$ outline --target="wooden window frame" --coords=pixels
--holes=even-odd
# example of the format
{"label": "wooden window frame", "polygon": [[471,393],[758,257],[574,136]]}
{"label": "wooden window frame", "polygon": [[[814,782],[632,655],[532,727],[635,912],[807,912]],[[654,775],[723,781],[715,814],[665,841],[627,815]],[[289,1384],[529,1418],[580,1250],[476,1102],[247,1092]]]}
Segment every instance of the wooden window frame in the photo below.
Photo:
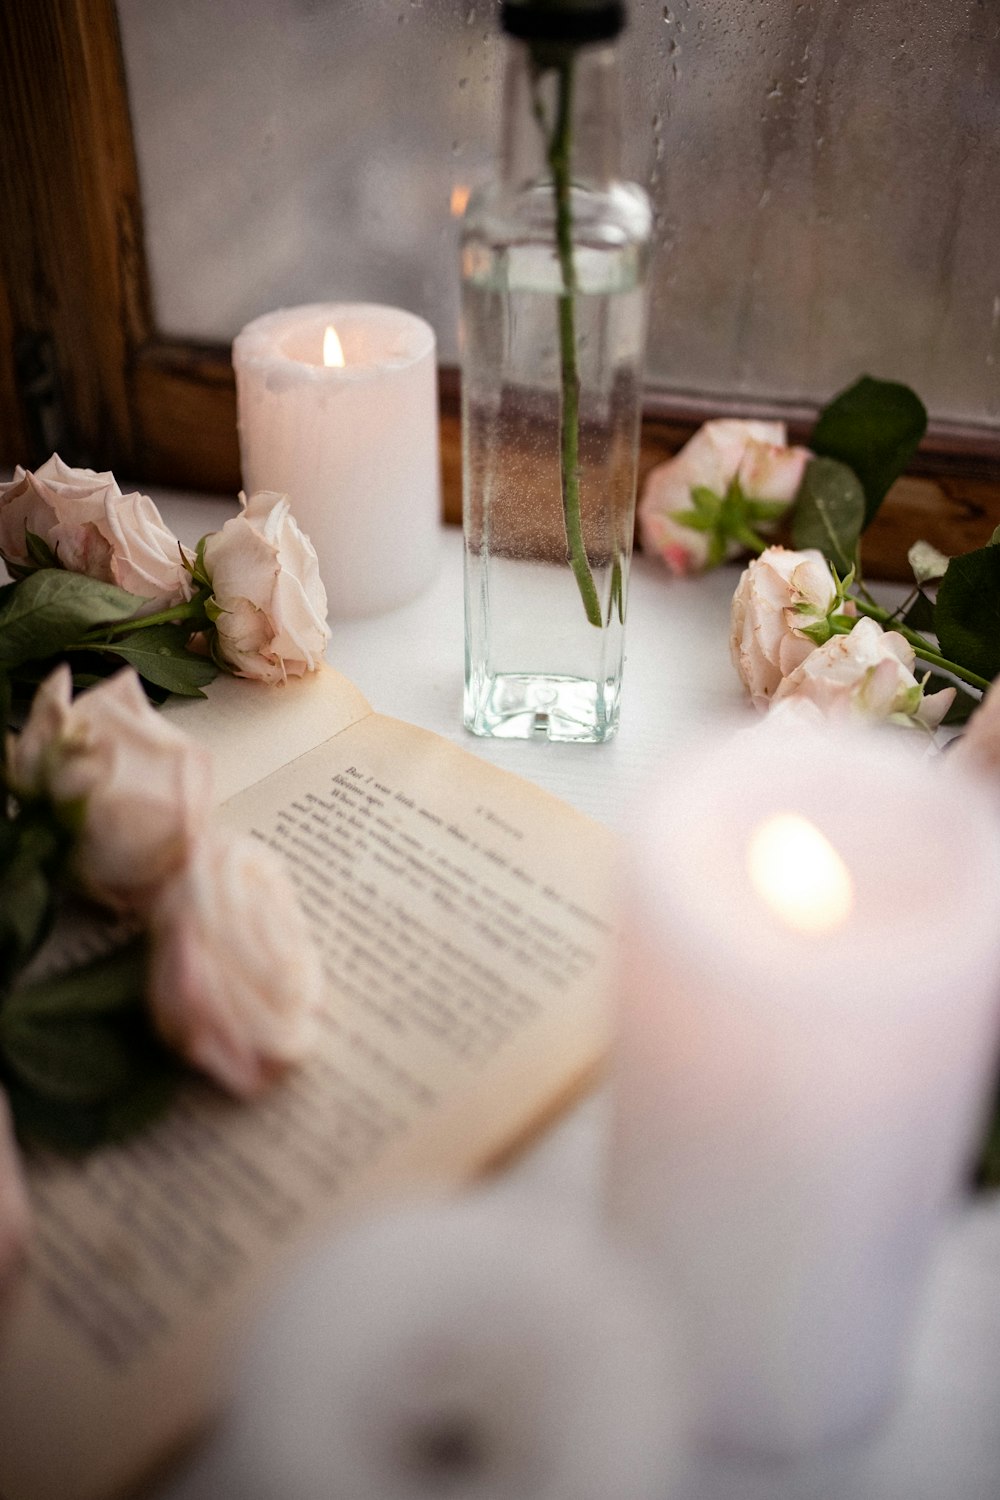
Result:
{"label": "wooden window frame", "polygon": [[[235,493],[239,485],[234,383],[228,347],[185,343],[163,337],[156,328],[144,244],[140,189],[116,10],[113,0],[9,0],[0,9],[0,466],[35,465],[57,448],[68,461],[111,469],[135,482]],[[919,535],[952,554],[984,543],[1000,520],[1000,430],[935,422],[929,431],[911,475],[900,480],[865,540],[865,564],[872,576],[906,577],[905,548]],[[797,441],[808,432],[815,409],[653,392],[644,411],[641,474],[679,446],[710,415],[781,416]],[[461,478],[457,372],[441,370],[441,432],[445,519],[456,523],[461,517]]]}

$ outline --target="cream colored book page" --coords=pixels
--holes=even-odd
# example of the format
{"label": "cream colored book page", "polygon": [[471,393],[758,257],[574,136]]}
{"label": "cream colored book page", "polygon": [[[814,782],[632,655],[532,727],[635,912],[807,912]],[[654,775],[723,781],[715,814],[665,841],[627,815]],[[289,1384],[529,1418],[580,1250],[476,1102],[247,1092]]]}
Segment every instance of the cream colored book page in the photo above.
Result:
{"label": "cream colored book page", "polygon": [[207,700],[171,697],[160,711],[212,752],[214,791],[217,802],[225,801],[335,735],[372,711],[365,698],[346,677],[325,665],[316,672],[273,686],[221,674],[206,688]]}
{"label": "cream colored book page", "polygon": [[390,1193],[463,1180],[539,1118],[600,1057],[606,1041],[610,834],[538,790],[421,731],[371,714],[232,801],[223,815],[285,853],[323,949],[330,986],[320,1051],[304,1068],[254,1106],[232,1105],[207,1088],[190,1088],[168,1120],[125,1148],[98,1153],[81,1166],[39,1162],[31,1175],[37,1217],[31,1271],[0,1325],[0,1493],[4,1500],[100,1500],[118,1493],[210,1414],[222,1397],[228,1348],[268,1274],[313,1232]]}

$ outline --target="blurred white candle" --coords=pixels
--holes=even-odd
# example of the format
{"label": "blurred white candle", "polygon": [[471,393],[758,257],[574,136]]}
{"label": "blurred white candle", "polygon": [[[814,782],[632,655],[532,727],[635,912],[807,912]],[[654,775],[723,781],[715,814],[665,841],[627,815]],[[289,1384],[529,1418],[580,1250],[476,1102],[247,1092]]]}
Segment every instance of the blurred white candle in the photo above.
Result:
{"label": "blurred white candle", "polygon": [[243,487],[248,493],[264,489],[289,493],[294,516],[316,546],[332,618],[378,614],[416,596],[432,579],[438,560],[440,533],[440,488],[434,332],[425,321],[403,310],[371,305],[333,303],[280,310],[259,318],[242,329],[233,346]]}
{"label": "blurred white candle", "polygon": [[647,1255],[665,1303],[678,1302],[703,1440],[719,1446],[796,1452],[873,1422],[892,1397],[930,1246],[974,1149],[997,1056],[1000,979],[1000,846],[995,807],[979,787],[918,758],[889,734],[822,734],[787,725],[787,734],[745,732],[704,747],[669,766],[633,849],[627,888],[615,1115],[609,1193],[618,1228]]}

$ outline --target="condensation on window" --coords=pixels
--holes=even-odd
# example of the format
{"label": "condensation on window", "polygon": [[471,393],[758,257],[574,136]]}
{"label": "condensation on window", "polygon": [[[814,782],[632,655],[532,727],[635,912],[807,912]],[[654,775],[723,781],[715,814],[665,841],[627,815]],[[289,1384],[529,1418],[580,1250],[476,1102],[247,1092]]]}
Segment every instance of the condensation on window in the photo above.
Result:
{"label": "condensation on window", "polygon": [[[625,82],[625,169],[652,193],[657,231],[650,311],[649,383],[669,391],[753,398],[822,399],[862,371],[909,381],[941,418],[1000,425],[1000,177],[995,162],[1000,130],[1000,4],[985,0],[634,0],[621,52]],[[442,361],[455,361],[457,345],[457,218],[469,186],[488,173],[498,127],[501,51],[494,0],[119,0],[157,318],[168,336],[227,341],[252,315],[309,300],[378,300],[411,308],[435,324]]]}

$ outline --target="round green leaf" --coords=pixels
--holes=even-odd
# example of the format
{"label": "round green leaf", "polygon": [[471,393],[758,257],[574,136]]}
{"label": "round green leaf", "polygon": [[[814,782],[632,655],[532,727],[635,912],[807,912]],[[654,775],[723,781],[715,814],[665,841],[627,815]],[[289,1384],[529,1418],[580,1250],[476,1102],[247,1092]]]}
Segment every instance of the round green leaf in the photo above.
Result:
{"label": "round green leaf", "polygon": [[829,458],[815,458],[807,465],[795,503],[792,527],[792,539],[796,549],[817,548],[831,562],[841,575],[846,575],[853,565],[859,536],[864,522],[865,496],[858,478],[846,465]]}
{"label": "round green leaf", "polygon": [[992,679],[1000,673],[1000,547],[991,545],[951,559],[938,590],[935,612],[935,621],[942,655],[986,679]]}

